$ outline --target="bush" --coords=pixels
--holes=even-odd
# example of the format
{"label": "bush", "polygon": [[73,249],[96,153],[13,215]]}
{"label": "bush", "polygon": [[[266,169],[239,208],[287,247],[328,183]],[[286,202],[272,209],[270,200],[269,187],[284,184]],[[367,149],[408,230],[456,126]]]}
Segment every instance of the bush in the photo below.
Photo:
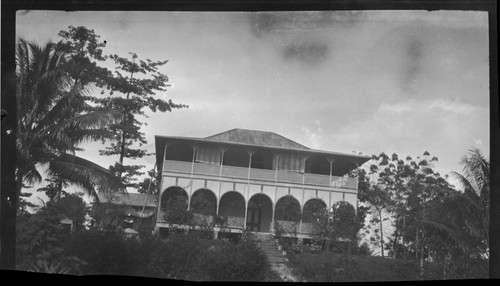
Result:
{"label": "bush", "polygon": [[164,278],[181,279],[192,280],[193,273],[198,272],[198,260],[205,256],[206,250],[209,249],[212,244],[210,240],[203,239],[198,235],[194,233],[190,233],[186,234],[174,234],[169,236],[167,240],[160,245],[151,255],[147,268],[149,276]]}
{"label": "bush", "polygon": [[356,256],[352,257],[325,252],[320,254],[315,254],[307,253],[290,255],[291,266],[299,272],[298,274],[310,281],[319,282],[339,282],[382,281],[395,281],[414,280],[418,279],[418,266],[416,261],[409,261],[393,259],[386,259],[379,257]]}
{"label": "bush", "polygon": [[197,280],[212,281],[264,281],[270,269],[270,265],[265,254],[262,251],[253,241],[244,239],[238,244],[224,243],[223,245],[211,248],[208,252],[206,256],[199,260],[200,262],[197,275]]}
{"label": "bush", "polygon": [[125,239],[120,231],[108,231],[104,232],[87,230],[76,233],[72,235],[66,245],[65,250],[68,255],[74,255],[87,263],[83,269],[83,274],[96,274],[119,275],[128,275],[137,264],[130,257],[129,252],[129,248]]}

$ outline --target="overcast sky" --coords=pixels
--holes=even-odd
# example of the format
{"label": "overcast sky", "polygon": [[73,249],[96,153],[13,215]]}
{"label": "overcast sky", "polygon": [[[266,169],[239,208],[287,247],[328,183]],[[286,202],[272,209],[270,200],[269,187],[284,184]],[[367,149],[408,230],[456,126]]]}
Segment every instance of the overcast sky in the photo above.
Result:
{"label": "overcast sky", "polygon": [[[469,148],[477,147],[489,158],[489,94],[488,17],[486,12],[440,11],[244,12],[78,12],[22,11],[17,14],[16,29],[18,36],[42,44],[49,40],[58,41],[57,33],[70,25],[91,28],[107,42],[105,53],[123,55],[134,52],[144,59],[169,60],[162,70],[169,76],[172,87],[159,97],[190,105],[188,109],[152,114],[147,120],[148,126],[143,129],[149,142],[148,147],[154,153],[154,135],[204,137],[235,128],[271,131],[312,148],[345,153],[360,152],[366,155],[395,152],[401,156],[417,156],[426,151],[439,158],[436,168],[443,174],[460,170],[459,161]],[[97,150],[102,148],[102,144],[91,144],[80,155],[105,167],[114,164],[116,158],[99,156]],[[136,163],[154,167],[153,156]]]}

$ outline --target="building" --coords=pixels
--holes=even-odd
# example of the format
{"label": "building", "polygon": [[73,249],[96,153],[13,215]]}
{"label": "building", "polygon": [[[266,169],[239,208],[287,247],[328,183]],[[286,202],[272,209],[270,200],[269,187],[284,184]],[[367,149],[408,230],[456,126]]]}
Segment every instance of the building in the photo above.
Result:
{"label": "building", "polygon": [[161,177],[156,227],[160,233],[169,229],[183,227],[186,223],[171,216],[174,208],[186,208],[192,212],[196,221],[190,227],[211,224],[215,233],[240,233],[244,230],[255,232],[272,233],[280,229],[299,237],[308,238],[312,230],[311,211],[318,206],[329,208],[339,201],[349,202],[356,209],[358,186],[357,178],[347,174],[370,159],[366,156],[325,151],[311,149],[275,133],[241,129],[233,129],[225,132],[204,138],[161,136],[155,136],[156,158]]}
{"label": "building", "polygon": [[136,193],[129,193],[119,194],[115,193],[109,194],[100,193],[98,194],[100,205],[105,206],[101,209],[106,213],[103,213],[99,222],[101,228],[111,227],[115,228],[117,227],[123,229],[127,235],[133,235],[138,233],[139,229],[153,230],[155,226],[156,213],[158,203],[156,196]]}

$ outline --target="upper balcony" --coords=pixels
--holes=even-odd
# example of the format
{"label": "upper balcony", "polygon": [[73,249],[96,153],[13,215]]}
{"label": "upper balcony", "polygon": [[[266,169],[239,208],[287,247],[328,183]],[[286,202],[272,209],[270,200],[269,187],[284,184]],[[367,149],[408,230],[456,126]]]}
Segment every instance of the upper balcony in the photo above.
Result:
{"label": "upper balcony", "polygon": [[264,181],[265,182],[294,184],[341,188],[356,190],[358,182],[356,177],[351,178],[349,177],[296,172],[290,171],[268,170],[264,169],[236,167],[237,166],[215,165],[202,163],[165,160],[163,168],[164,171],[179,173],[190,175],[200,175],[211,176],[223,178]]}
{"label": "upper balcony", "polygon": [[159,166],[165,171],[185,174],[191,176],[203,175],[219,178],[258,181],[276,184],[281,183],[305,186],[316,186],[357,190],[358,183],[356,178],[347,176],[348,172],[365,162],[367,158],[363,156],[342,154],[312,150],[305,147],[301,149],[291,148],[259,146],[229,142],[216,142],[202,139],[191,140],[172,138],[157,142],[160,148],[163,147],[162,157]]}

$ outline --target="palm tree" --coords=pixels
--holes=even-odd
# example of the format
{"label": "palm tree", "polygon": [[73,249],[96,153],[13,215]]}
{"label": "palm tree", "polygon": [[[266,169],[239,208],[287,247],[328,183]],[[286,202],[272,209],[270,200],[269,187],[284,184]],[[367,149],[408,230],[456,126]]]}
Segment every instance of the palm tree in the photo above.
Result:
{"label": "palm tree", "polygon": [[[24,183],[40,182],[42,178],[39,169],[40,165],[45,165],[50,175],[69,183],[75,184],[83,188],[89,194],[97,198],[97,191],[123,191],[124,187],[120,179],[116,177],[108,170],[94,163],[79,157],[75,156],[75,152],[81,150],[78,145],[84,142],[93,140],[104,139],[107,135],[105,127],[119,119],[119,113],[107,110],[96,110],[84,102],[89,90],[80,83],[78,78],[73,78],[61,67],[66,59],[66,55],[57,49],[57,45],[49,43],[42,47],[21,39],[16,45],[16,99],[18,107],[16,150],[16,183],[17,195],[8,206],[16,210],[20,194]],[[3,219],[2,232],[2,266],[9,269],[15,269],[15,211],[11,217]]]}
{"label": "palm tree", "polygon": [[65,60],[64,54],[57,50],[57,45],[49,43],[42,47],[21,39],[18,44],[16,58],[17,62],[16,77],[18,110],[17,169],[16,176],[18,192],[23,188],[23,182],[32,183],[41,181],[42,177],[37,167],[44,163],[47,167],[49,175],[56,176],[63,180],[80,186],[92,196],[97,197],[96,187],[102,191],[123,189],[122,182],[108,170],[94,163],[79,157],[75,156],[75,152],[81,150],[78,145],[83,142],[102,139],[106,138],[107,134],[105,127],[119,118],[119,113],[108,110],[96,110],[85,102],[89,90],[80,84],[77,79],[73,79],[60,67]]}
{"label": "palm tree", "polygon": [[490,163],[481,153],[478,149],[470,149],[468,155],[463,158],[461,162],[463,169],[462,174],[454,171],[453,175],[459,180],[463,188],[463,192],[456,193],[449,201],[449,205],[448,209],[454,214],[454,221],[471,239],[470,243],[481,255],[489,257],[489,235],[490,193]]}

